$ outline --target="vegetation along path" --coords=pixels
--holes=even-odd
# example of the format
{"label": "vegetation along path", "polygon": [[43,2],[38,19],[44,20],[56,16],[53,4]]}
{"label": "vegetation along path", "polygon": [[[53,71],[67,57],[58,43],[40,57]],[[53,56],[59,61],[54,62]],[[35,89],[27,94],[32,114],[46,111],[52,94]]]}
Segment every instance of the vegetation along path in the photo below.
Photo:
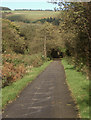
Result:
{"label": "vegetation along path", "polygon": [[39,118],[77,118],[77,111],[75,108],[75,103],[74,103],[72,98],[70,95],[70,93],[66,84],[65,77],[65,73],[60,61],[56,60],[51,63],[50,64],[35,80],[25,88],[18,98],[12,103],[8,104],[8,105],[3,114],[3,118]]}

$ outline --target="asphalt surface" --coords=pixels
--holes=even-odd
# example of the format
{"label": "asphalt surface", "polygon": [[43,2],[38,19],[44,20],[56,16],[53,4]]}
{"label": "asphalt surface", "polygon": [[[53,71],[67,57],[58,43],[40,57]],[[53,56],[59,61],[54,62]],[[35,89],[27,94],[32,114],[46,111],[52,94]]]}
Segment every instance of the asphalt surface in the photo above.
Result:
{"label": "asphalt surface", "polygon": [[77,118],[77,110],[75,109],[75,105],[69,91],[65,81],[65,74],[63,66],[62,67],[61,62],[56,60],[57,61],[54,61],[31,83],[24,89],[16,100],[9,104],[8,105],[4,111],[3,116],[3,118]]}

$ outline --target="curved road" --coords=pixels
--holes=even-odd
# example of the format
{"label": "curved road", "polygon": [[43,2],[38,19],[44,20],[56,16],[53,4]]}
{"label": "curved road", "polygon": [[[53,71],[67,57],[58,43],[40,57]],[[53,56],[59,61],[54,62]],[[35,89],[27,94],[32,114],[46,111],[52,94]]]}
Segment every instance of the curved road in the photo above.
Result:
{"label": "curved road", "polygon": [[70,93],[66,84],[65,79],[65,74],[63,66],[62,67],[61,62],[56,60],[57,61],[53,61],[40,75],[31,83],[22,91],[19,97],[12,103],[8,104],[8,105],[3,114],[3,118],[77,118],[77,110],[75,109],[75,105],[70,95]]}

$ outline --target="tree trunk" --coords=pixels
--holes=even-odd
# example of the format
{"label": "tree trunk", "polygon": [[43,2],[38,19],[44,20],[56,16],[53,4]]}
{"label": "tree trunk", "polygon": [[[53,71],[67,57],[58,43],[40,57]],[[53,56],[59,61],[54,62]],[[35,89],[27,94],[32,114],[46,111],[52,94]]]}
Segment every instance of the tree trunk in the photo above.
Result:
{"label": "tree trunk", "polygon": [[44,45],[44,53],[45,59],[47,57],[46,46],[46,36],[45,34]]}

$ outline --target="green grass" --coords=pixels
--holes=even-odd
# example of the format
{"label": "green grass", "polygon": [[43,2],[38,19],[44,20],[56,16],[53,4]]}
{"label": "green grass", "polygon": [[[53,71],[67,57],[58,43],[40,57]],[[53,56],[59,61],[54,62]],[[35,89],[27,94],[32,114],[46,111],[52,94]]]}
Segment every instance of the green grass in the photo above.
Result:
{"label": "green grass", "polygon": [[89,80],[86,79],[86,75],[85,77],[81,72],[77,72],[74,68],[75,67],[69,64],[68,63],[66,59],[64,59],[63,58],[62,63],[64,66],[65,71],[66,75],[67,82],[69,87],[71,90],[73,96],[76,101],[77,105],[78,105],[79,111],[81,118],[89,118]]}
{"label": "green grass", "polygon": [[15,82],[9,86],[6,87],[2,89],[2,108],[6,107],[4,106],[8,104],[6,103],[12,102],[19,94],[28,84],[29,83],[37,77],[49,64],[51,62],[49,61],[47,62],[46,62],[41,66],[36,68],[32,68],[28,74],[23,78],[22,79]]}

